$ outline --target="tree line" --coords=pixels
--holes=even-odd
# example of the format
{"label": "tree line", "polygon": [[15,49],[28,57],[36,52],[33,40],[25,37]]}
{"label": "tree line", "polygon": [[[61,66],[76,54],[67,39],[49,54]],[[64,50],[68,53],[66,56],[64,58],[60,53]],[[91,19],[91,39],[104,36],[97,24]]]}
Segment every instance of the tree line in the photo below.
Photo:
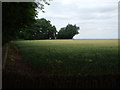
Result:
{"label": "tree line", "polygon": [[44,3],[43,5],[42,1],[46,4],[49,5],[49,3],[45,0],[41,0],[39,3],[33,2],[3,2],[2,5],[2,43],[4,44],[12,40],[20,39],[31,40],[48,39],[72,39],[74,35],[78,34],[79,27],[75,25],[69,24],[65,27],[61,28],[58,32],[54,25],[52,25],[50,21],[45,19],[46,18],[36,19],[34,18],[37,17],[38,12],[37,12],[36,8],[38,8],[44,12],[43,10],[44,8]]}
{"label": "tree line", "polygon": [[33,40],[48,39],[72,39],[73,37],[74,36],[79,33],[79,31],[78,33],[79,27],[75,25],[69,24],[65,27],[61,28],[58,32],[56,28],[56,27],[52,25],[50,21],[45,19],[46,18],[40,18],[42,19],[37,19],[35,23],[28,27],[22,30],[20,30],[19,38],[22,39],[29,40]]}

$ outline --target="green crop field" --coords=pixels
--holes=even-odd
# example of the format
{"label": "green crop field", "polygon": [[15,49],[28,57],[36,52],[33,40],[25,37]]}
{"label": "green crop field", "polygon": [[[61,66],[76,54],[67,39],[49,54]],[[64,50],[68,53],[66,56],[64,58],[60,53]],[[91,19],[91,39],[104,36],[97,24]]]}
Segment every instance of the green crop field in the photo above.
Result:
{"label": "green crop field", "polygon": [[57,75],[78,75],[82,76],[93,75],[109,75],[119,74],[118,69],[118,40],[116,39],[103,39],[98,40],[96,39],[92,40],[93,39],[89,40],[26,40],[14,41],[13,43],[18,47],[23,60],[31,64],[42,73],[46,73],[52,75],[50,74]]}

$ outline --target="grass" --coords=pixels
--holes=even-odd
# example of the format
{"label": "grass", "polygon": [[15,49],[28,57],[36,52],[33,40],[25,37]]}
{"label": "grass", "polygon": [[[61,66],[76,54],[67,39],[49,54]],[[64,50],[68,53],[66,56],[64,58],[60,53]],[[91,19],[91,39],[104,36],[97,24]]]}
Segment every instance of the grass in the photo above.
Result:
{"label": "grass", "polygon": [[94,75],[92,76],[101,75],[114,75],[119,74],[118,69],[118,40],[116,39],[108,39],[104,40],[100,39],[102,40],[27,40],[15,41],[13,42],[19,49],[23,59],[25,61],[32,64],[35,68],[39,70],[43,73],[46,72],[49,76],[49,74],[56,75],[74,75],[83,76]]}

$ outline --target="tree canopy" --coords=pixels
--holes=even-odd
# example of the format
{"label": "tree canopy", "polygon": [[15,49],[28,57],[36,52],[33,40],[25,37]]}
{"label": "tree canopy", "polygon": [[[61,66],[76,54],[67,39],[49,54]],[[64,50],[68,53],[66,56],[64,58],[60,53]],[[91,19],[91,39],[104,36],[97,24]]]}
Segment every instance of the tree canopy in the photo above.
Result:
{"label": "tree canopy", "polygon": [[[37,17],[37,13],[38,13],[36,9],[37,8],[39,7],[42,11],[44,8],[44,7],[43,3],[40,3],[42,1],[46,4],[49,5],[49,3],[45,0],[40,0],[40,2],[38,3],[34,2],[3,2],[2,5],[2,36],[2,43],[4,44],[12,40],[19,39],[17,38],[24,39],[55,39],[57,37],[59,39],[72,39],[74,35],[78,34],[79,27],[75,25],[69,24],[65,27],[61,28],[61,30],[56,34],[57,32],[56,27],[52,25],[50,21],[43,18],[41,19],[37,19],[36,21],[35,17]],[[49,1],[51,0],[48,0]]]}
{"label": "tree canopy", "polygon": [[69,24],[65,27],[61,28],[59,32],[58,33],[57,38],[60,39],[72,39],[74,35],[75,36],[77,34],[79,34],[78,29],[79,31],[79,27],[75,25]]}
{"label": "tree canopy", "polygon": [[48,4],[47,0],[40,0],[39,4],[38,2],[3,2],[2,5],[2,34],[3,38],[2,36],[3,41],[2,39],[3,43],[2,41],[3,44],[15,39],[19,37],[18,36],[20,30],[25,28],[34,23],[35,21],[35,17],[37,16],[37,12],[36,8],[38,8],[39,7],[42,11],[44,8],[44,4],[40,2],[42,2],[43,1],[44,3],[49,5],[49,2]]}
{"label": "tree canopy", "polygon": [[39,19],[37,19],[36,22],[24,30],[20,31],[21,34],[19,35],[22,35],[21,38],[26,39],[32,40],[47,39],[55,39],[56,35],[56,33],[57,31],[55,26],[52,26],[52,25],[49,20],[47,20],[43,18]]}

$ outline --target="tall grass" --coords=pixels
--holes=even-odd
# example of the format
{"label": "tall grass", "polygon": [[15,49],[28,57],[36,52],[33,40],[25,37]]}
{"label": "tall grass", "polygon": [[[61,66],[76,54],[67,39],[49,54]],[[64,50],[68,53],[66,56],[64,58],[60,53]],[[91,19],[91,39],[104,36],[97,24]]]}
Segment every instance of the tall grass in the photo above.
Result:
{"label": "tall grass", "polygon": [[108,39],[104,40],[30,40],[16,41],[12,42],[18,46],[18,47],[22,56],[22,59],[27,62],[30,63],[37,69],[44,73],[45,72],[47,72],[47,74],[51,74],[68,75],[78,75],[82,76],[93,75],[101,75],[118,74],[118,41],[117,39],[111,40],[107,40]]}

